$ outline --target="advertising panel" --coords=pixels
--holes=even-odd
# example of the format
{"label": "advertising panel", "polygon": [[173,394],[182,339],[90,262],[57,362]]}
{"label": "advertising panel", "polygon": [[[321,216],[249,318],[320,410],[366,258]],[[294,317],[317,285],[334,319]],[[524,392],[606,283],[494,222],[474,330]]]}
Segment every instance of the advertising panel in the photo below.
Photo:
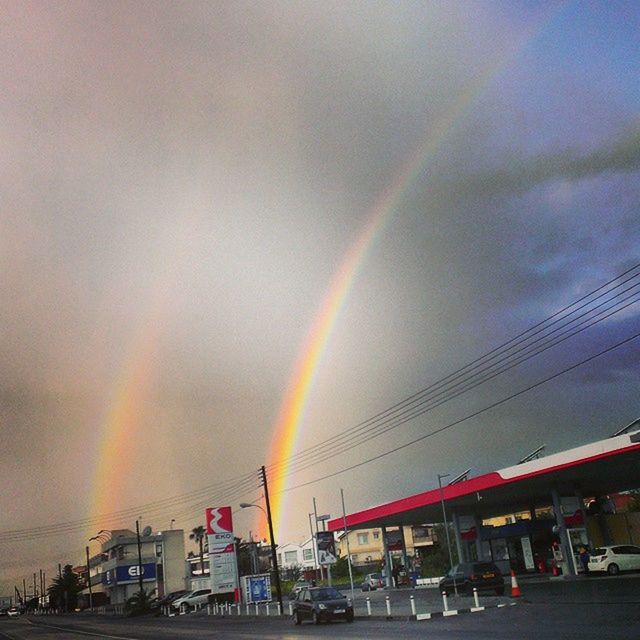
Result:
{"label": "advertising panel", "polygon": [[209,556],[211,580],[211,588],[213,593],[226,593],[233,592],[238,601],[239,592],[235,543],[233,533],[231,506],[220,507],[209,508],[205,509],[206,528],[208,539]]}
{"label": "advertising panel", "polygon": [[[111,586],[117,584],[123,584],[135,582],[139,581],[139,567],[137,563],[130,565],[121,565],[102,573],[102,583],[107,586]],[[156,576],[156,563],[146,563],[141,565],[143,581],[151,580],[155,580]]]}
{"label": "advertising panel", "polygon": [[260,574],[262,575],[244,576],[243,579],[243,589],[245,602],[252,603],[270,602],[272,600],[271,589],[271,582],[269,574]]}
{"label": "advertising panel", "polygon": [[337,563],[337,558],[334,536],[333,532],[325,531],[318,531],[316,534],[318,557],[319,564],[324,566]]}

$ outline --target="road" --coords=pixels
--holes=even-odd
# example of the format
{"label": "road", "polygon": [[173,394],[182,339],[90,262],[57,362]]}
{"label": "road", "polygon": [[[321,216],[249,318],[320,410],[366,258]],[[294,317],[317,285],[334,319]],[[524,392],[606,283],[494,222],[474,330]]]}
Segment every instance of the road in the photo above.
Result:
{"label": "road", "polygon": [[428,638],[432,640],[467,640],[471,637],[481,640],[539,640],[547,637],[554,640],[637,640],[640,636],[640,577],[589,580],[525,585],[525,596],[514,606],[425,621],[373,619],[361,618],[352,624],[340,623],[316,626],[308,624],[296,628],[289,619],[237,616],[217,617],[200,614],[170,618],[152,617],[129,619],[83,615],[54,617],[50,616],[0,620],[0,640],[65,640],[85,638],[103,638],[107,640],[177,640],[186,639],[259,640],[341,638],[354,638],[370,640]]}

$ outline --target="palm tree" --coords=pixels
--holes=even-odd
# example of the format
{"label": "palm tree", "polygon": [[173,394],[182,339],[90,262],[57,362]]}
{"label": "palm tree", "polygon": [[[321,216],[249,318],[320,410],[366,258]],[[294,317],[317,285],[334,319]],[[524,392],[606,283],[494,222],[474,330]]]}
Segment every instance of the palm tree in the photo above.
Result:
{"label": "palm tree", "polygon": [[196,526],[189,535],[189,540],[195,540],[199,545],[200,556],[201,566],[201,576],[204,577],[204,558],[203,545],[205,538],[206,533],[204,526]]}

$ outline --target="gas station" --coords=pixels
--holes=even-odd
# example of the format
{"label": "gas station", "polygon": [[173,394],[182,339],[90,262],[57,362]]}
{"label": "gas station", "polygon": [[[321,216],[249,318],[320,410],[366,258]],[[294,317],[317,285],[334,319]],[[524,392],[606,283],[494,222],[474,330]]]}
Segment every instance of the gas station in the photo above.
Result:
{"label": "gas station", "polygon": [[[613,508],[609,495],[640,488],[640,420],[636,420],[609,438],[539,458],[522,460],[519,464],[474,477],[464,474],[447,485],[346,515],[347,529],[382,528],[385,559],[392,561],[388,542],[399,535],[404,567],[409,567],[402,526],[452,522],[455,548],[460,561],[493,561],[506,575],[513,569],[516,573],[551,572],[568,576],[576,575],[581,569],[577,554],[581,544],[588,548],[622,542],[620,528],[611,526]],[[329,531],[342,531],[346,525],[341,517],[328,521]],[[640,543],[640,517],[632,524],[627,524],[628,536],[632,536],[633,526],[637,529],[636,543]],[[509,516],[510,523],[495,526],[490,523],[501,516]]]}

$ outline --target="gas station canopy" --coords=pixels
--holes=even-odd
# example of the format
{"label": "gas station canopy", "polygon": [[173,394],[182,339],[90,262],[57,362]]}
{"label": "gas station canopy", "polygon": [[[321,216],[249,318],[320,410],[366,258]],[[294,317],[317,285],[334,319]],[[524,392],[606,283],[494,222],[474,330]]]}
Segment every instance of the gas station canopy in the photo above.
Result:
{"label": "gas station canopy", "polygon": [[[348,529],[387,527],[438,522],[442,522],[442,500],[446,503],[447,509],[455,509],[459,514],[472,513],[483,518],[549,505],[552,491],[556,490],[561,494],[578,494],[585,498],[599,496],[640,487],[640,431],[616,436],[475,477],[397,500],[347,515],[346,524]],[[328,521],[328,530],[335,531],[344,529],[343,517]]]}

